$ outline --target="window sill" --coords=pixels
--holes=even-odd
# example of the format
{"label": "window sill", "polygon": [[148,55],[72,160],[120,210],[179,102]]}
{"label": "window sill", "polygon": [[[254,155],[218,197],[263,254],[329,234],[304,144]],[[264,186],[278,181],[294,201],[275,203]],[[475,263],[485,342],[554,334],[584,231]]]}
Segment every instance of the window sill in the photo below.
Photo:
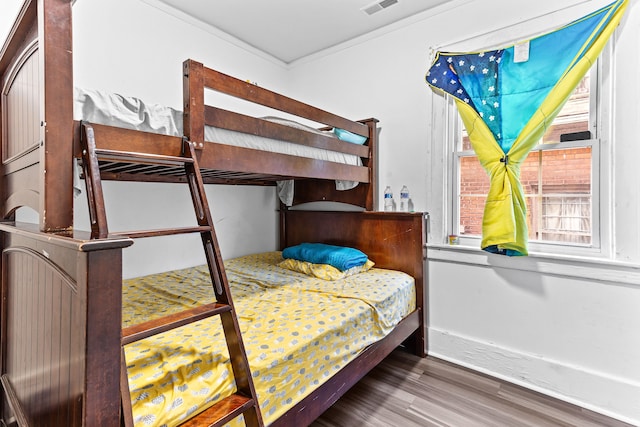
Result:
{"label": "window sill", "polygon": [[439,261],[488,267],[492,267],[554,275],[598,281],[612,282],[618,284],[640,286],[640,265],[610,260],[570,255],[551,255],[536,253],[531,253],[525,257],[510,257],[493,254],[483,251],[477,247],[459,245],[427,244],[427,258],[431,261]]}

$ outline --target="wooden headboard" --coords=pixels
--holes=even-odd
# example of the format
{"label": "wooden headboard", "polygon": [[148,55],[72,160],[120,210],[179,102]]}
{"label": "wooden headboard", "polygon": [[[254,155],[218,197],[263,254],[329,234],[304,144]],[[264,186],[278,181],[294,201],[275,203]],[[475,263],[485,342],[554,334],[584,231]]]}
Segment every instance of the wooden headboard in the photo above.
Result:
{"label": "wooden headboard", "polygon": [[367,212],[308,211],[302,210],[281,211],[280,249],[305,242],[317,242],[354,247],[364,252],[374,261],[378,267],[403,271],[418,279],[423,279],[423,262],[426,239],[424,232],[424,215],[419,213]]}

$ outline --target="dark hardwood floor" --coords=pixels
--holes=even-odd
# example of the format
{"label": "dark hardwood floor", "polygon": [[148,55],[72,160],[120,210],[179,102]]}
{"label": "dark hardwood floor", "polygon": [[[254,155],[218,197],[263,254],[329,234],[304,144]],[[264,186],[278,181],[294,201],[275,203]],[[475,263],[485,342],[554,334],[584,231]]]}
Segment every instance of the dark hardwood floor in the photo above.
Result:
{"label": "dark hardwood floor", "polygon": [[447,426],[458,427],[489,426],[530,426],[534,427],[545,426],[605,426],[616,427],[630,425],[498,379],[431,357],[421,359],[402,350],[395,350],[385,361],[365,377],[317,420],[313,423],[311,427],[410,427]]}

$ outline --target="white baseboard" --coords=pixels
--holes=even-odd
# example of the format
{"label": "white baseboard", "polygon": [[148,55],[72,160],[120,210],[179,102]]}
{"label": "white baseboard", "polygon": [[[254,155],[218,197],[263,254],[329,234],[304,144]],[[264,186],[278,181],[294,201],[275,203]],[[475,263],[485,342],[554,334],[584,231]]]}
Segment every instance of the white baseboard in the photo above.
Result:
{"label": "white baseboard", "polygon": [[634,381],[609,375],[566,363],[562,363],[540,355],[525,354],[516,350],[435,329],[429,327],[428,338],[429,355],[493,376],[628,423],[640,426],[640,384]]}

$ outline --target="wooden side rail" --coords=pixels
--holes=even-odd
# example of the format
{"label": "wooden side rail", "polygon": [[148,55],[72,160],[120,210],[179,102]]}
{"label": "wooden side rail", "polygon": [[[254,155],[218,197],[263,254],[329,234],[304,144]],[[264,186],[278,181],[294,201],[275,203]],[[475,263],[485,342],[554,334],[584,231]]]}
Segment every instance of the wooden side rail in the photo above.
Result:
{"label": "wooden side rail", "polygon": [[238,113],[211,106],[205,106],[205,124],[234,131],[254,134],[258,134],[264,137],[286,141],[301,145],[334,151],[366,158],[369,156],[368,146],[344,142],[334,137],[310,132],[270,121],[267,119],[256,118]]}
{"label": "wooden side rail", "polygon": [[[200,150],[199,161],[205,183],[234,184],[273,185],[275,180],[307,178],[333,178],[368,183],[374,175],[368,165],[374,161],[371,156],[362,159],[365,166],[348,165],[235,146],[219,143],[207,142],[205,150]],[[159,165],[152,160],[154,155],[178,157],[182,155],[183,140],[179,137],[162,135],[96,124],[91,124],[97,152],[102,153],[99,168],[102,179],[157,182],[185,182],[184,167],[165,164]],[[80,123],[76,121],[75,144],[74,152],[76,157],[82,157],[81,140],[84,130]],[[123,156],[109,155],[119,151],[128,153],[132,156],[149,154],[148,161],[127,159]],[[340,143],[345,146],[355,146],[360,153],[364,150],[372,151],[370,146],[359,146],[347,143]],[[297,131],[317,137],[322,137],[303,131]]]}

